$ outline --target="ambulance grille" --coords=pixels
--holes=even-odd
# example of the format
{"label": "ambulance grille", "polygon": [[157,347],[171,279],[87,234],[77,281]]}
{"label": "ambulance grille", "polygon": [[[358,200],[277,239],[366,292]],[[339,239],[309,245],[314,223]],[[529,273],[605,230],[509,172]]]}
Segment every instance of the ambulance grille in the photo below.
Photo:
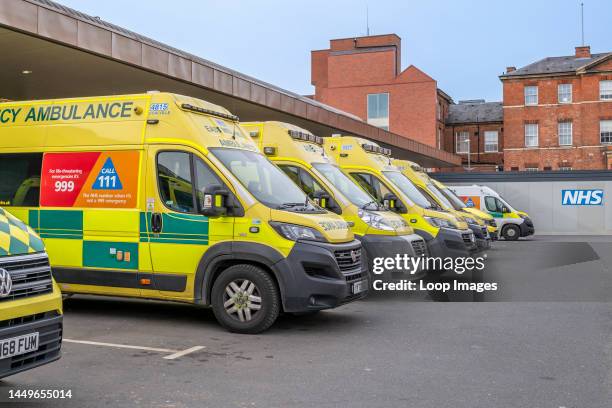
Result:
{"label": "ambulance grille", "polygon": [[339,267],[340,271],[344,274],[350,273],[356,269],[361,268],[361,248],[339,251],[335,251],[335,257]]}
{"label": "ambulance grille", "polygon": [[425,241],[421,239],[422,240],[411,241],[411,245],[415,253],[415,257],[426,256],[427,254],[427,247]]}
{"label": "ambulance grille", "polygon": [[52,282],[52,273],[47,255],[42,253],[28,255],[5,257],[0,257],[0,269],[7,271],[11,278],[12,284],[9,294],[5,294],[6,286],[0,287],[0,302],[4,302],[22,298],[41,295],[51,293],[53,289]]}
{"label": "ambulance grille", "polygon": [[472,233],[463,233],[462,236],[463,241],[468,244],[472,244]]}

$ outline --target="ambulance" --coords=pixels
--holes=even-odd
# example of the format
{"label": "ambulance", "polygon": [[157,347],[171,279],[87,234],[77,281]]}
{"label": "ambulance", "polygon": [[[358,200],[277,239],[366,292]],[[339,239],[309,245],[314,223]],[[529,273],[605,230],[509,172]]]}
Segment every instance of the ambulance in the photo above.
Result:
{"label": "ambulance", "polygon": [[[62,339],[62,300],[60,290],[53,278],[47,255],[42,241],[34,231],[4,209],[0,207],[0,379],[8,376],[52,362],[59,359]],[[0,160],[0,179],[4,180],[12,177],[12,172]],[[5,190],[0,189],[0,200],[4,196]]]}
{"label": "ambulance", "polygon": [[[341,171],[337,165],[323,150],[323,138],[314,135],[306,130],[287,123],[277,122],[255,122],[241,124],[271,161],[281,168],[310,198],[323,207],[341,216],[350,224],[355,235],[361,241],[371,272],[374,259],[387,258],[407,254],[412,257],[427,256],[427,246],[423,238],[415,234],[413,230],[401,216],[384,208],[378,201],[361,189],[354,180]],[[424,270],[414,271],[389,271],[387,278],[415,280],[424,277]]]}
{"label": "ambulance", "polygon": [[436,257],[447,257],[454,258],[472,256],[477,249],[474,235],[465,222],[444,211],[439,211],[414,185],[392,162],[391,151],[365,139],[352,136],[332,136],[324,139],[324,146],[326,153],[336,161],[342,169],[357,181],[359,185],[380,203],[401,215],[427,243],[430,255]]}
{"label": "ambulance", "polygon": [[368,293],[368,269],[361,255],[361,245],[342,218],[315,205],[281,170],[270,162],[238,124],[238,118],[222,107],[195,98],[167,93],[154,92],[145,94],[21,102],[0,104],[0,132],[0,162],[15,175],[0,180],[3,204],[39,232],[46,245],[56,279],[64,293],[121,296],[185,302],[211,307],[220,325],[233,332],[258,333],[272,326],[280,312],[306,313],[333,308],[363,297]]}
{"label": "ambulance", "polygon": [[494,217],[488,213],[474,207],[469,207],[451,190],[445,185],[439,181],[431,178],[432,182],[445,197],[451,202],[455,209],[460,209],[465,212],[473,215],[483,220],[487,226],[489,235],[493,241],[498,240],[498,228]]}
{"label": "ambulance", "polygon": [[495,219],[500,231],[500,235],[506,240],[512,241],[517,240],[521,237],[526,237],[534,234],[535,230],[534,225],[527,213],[515,209],[509,204],[495,191],[487,186],[475,185],[469,186],[448,186],[452,191],[463,200],[468,207],[472,207],[490,213]]}
{"label": "ambulance", "polygon": [[[468,226],[474,233],[479,250],[489,249],[491,246],[491,238],[488,233],[488,229],[484,221],[478,217],[465,211],[461,208],[455,207],[439,189],[435,185],[427,174],[415,163],[404,160],[395,159],[391,162],[399,168],[401,172],[413,182],[417,189],[433,203],[439,207],[438,209],[444,211],[448,211],[456,217],[466,222]],[[488,214],[489,219],[494,218]]]}

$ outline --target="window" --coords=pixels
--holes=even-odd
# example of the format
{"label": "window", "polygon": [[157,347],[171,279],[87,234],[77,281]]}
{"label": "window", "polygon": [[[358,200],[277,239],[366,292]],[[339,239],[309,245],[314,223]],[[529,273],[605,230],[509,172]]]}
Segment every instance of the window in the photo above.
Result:
{"label": "window", "polygon": [[538,103],[538,87],[536,86],[526,86],[524,89],[525,105],[537,105]]}
{"label": "window", "polygon": [[602,144],[607,143],[612,143],[612,120],[603,120],[601,121],[600,122],[600,139]]}
{"label": "window", "polygon": [[498,151],[498,132],[496,131],[485,131],[484,134],[484,149],[485,153],[499,152]]}
{"label": "window", "polygon": [[325,191],[323,187],[306,171],[297,167],[293,166],[284,165],[280,165],[279,167],[306,193],[310,198],[314,198],[314,193],[322,191]]}
{"label": "window", "polygon": [[384,197],[391,192],[388,188],[375,177],[369,174],[365,173],[351,173],[351,175],[364,190],[365,190],[381,204],[385,203],[384,202]]}
{"label": "window", "polygon": [[204,193],[206,189],[214,185],[223,185],[223,184],[213,171],[200,159],[196,157],[195,162],[196,192],[199,202],[199,207],[200,209],[204,208]]}
{"label": "window", "polygon": [[464,154],[469,152],[470,144],[469,135],[470,137],[469,132],[465,131],[461,131],[463,132],[457,132],[456,135],[456,153],[460,154]]}
{"label": "window", "polygon": [[571,171],[572,169],[572,167],[566,166],[560,166],[559,169],[559,171]]}
{"label": "window", "polygon": [[367,95],[367,122],[375,126],[388,130],[389,128],[389,93],[380,93],[378,94],[371,94]]}
{"label": "window", "polygon": [[337,167],[337,166],[325,163],[318,163],[313,166],[347,198],[354,204],[360,207],[370,207],[379,208],[373,204],[372,206],[373,197],[364,192],[359,186]]}
{"label": "window", "polygon": [[504,206],[502,202],[498,198],[491,196],[486,196],[485,199],[485,205],[487,209],[489,212],[493,212],[502,213],[503,206]]}
{"label": "window", "polygon": [[42,164],[42,154],[6,154],[0,155],[0,206],[11,206],[34,207],[39,206],[40,184],[40,180]]}
{"label": "window", "polygon": [[600,100],[612,100],[612,80],[603,80],[605,81],[600,81]]}
{"label": "window", "polygon": [[195,207],[191,169],[191,154],[183,152],[161,152],[158,156],[158,161],[157,165],[160,196],[165,205],[169,208],[178,212],[191,213],[195,212]]}
{"label": "window", "polygon": [[[317,211],[315,207],[308,203],[307,198],[303,191],[281,170],[260,153],[244,150],[229,148],[211,148],[213,155],[222,162],[226,169],[230,171],[239,181],[258,201],[271,208],[289,210],[300,207],[300,211],[305,209],[309,211]],[[295,204],[305,203],[300,206]]]}
{"label": "window", "polygon": [[525,171],[530,172],[535,172],[539,171],[539,168],[537,167],[525,167]]}
{"label": "window", "polygon": [[528,147],[537,147],[538,145],[538,130],[539,132],[538,124],[533,124],[527,123],[529,124],[525,124],[525,146]]}
{"label": "window", "polygon": [[572,101],[572,84],[559,84],[558,87],[558,103],[571,103]]}
{"label": "window", "polygon": [[563,146],[566,145],[572,146],[572,134],[573,134],[572,130],[573,126],[571,121],[562,121],[558,123],[558,131],[559,145]]}

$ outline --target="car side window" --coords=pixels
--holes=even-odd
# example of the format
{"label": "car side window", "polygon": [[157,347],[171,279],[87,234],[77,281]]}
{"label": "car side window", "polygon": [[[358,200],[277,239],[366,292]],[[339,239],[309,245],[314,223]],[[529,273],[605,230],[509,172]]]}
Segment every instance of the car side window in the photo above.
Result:
{"label": "car side window", "polygon": [[0,206],[7,206],[37,207],[39,203],[41,171],[43,155],[42,153],[38,153],[28,154],[4,154],[0,155]]}
{"label": "car side window", "polygon": [[361,187],[372,196],[378,200],[376,201],[382,202],[382,197],[379,196],[378,192],[372,184],[372,179],[371,175],[363,173],[349,173]]}
{"label": "car side window", "polygon": [[487,196],[486,198],[485,196],[485,205],[488,211],[491,212],[501,212],[501,208],[502,207],[498,208],[497,198],[491,196]]}
{"label": "car side window", "polygon": [[309,197],[313,198],[316,192],[324,191],[323,187],[307,172],[302,169],[301,168],[299,172],[300,176],[300,185],[302,189]]}
{"label": "car side window", "polygon": [[206,189],[214,185],[222,186],[223,184],[221,180],[217,176],[200,158],[195,158],[195,176],[196,192],[198,200],[199,208],[202,209],[204,204],[204,193]]}
{"label": "car side window", "polygon": [[299,171],[298,167],[285,165],[279,165],[280,169],[289,176],[289,177],[296,185],[300,186],[300,182]]}
{"label": "car side window", "polygon": [[195,204],[193,192],[193,186],[191,162],[191,154],[183,152],[162,152],[158,154],[157,163],[157,168],[160,196],[165,205],[174,211],[186,213],[195,213]]}

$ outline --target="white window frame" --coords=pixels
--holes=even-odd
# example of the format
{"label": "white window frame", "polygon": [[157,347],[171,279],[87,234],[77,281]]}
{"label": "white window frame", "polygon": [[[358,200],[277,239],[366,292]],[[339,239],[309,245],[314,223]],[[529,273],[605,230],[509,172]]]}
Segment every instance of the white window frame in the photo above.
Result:
{"label": "white window frame", "polygon": [[574,169],[570,166],[559,166],[559,171],[571,171]]}
{"label": "white window frame", "polygon": [[[525,86],[524,89],[524,101],[526,106],[533,106],[538,105],[538,95],[539,91],[538,86]],[[536,92],[531,92],[531,91],[535,91]]]}
{"label": "white window frame", "polygon": [[[497,131],[485,131],[484,134],[484,152],[487,153],[495,153],[499,152],[499,132]],[[488,141],[487,140],[487,136],[493,136],[494,134],[494,142]]]}
{"label": "white window frame", "polygon": [[612,80],[601,80],[599,83],[599,88],[600,100],[604,101],[605,100],[612,100]]}
{"label": "white window frame", "polygon": [[573,99],[573,87],[571,83],[569,84],[566,83],[562,84],[558,84],[558,102],[559,104],[563,104],[572,103]]}
{"label": "white window frame", "polygon": [[600,143],[603,144],[612,144],[612,120],[600,120]]}
{"label": "white window frame", "polygon": [[470,132],[466,131],[459,131],[461,132],[456,132],[455,136],[456,148],[456,154],[468,154],[470,149]]}
{"label": "white window frame", "polygon": [[[527,123],[523,126],[525,126],[525,147],[539,147],[539,124],[537,123]],[[533,141],[531,140],[535,139],[535,143],[528,143],[528,140]],[[536,130],[532,133],[531,130]]]}
{"label": "white window frame", "polygon": [[[367,94],[366,99],[367,105],[366,110],[367,108],[366,116],[367,114],[367,123],[385,130],[389,130],[390,103],[390,94],[386,92],[379,93]],[[387,100],[387,108],[386,117],[380,116],[382,117],[370,117],[370,97],[375,97],[379,98],[381,95],[385,95]]]}
{"label": "white window frame", "polygon": [[524,171],[531,172],[535,172],[540,171],[538,167],[525,167]]}
{"label": "white window frame", "polygon": [[[558,121],[558,140],[559,146],[571,146],[573,143],[573,121]],[[566,139],[569,138],[569,140]]]}

